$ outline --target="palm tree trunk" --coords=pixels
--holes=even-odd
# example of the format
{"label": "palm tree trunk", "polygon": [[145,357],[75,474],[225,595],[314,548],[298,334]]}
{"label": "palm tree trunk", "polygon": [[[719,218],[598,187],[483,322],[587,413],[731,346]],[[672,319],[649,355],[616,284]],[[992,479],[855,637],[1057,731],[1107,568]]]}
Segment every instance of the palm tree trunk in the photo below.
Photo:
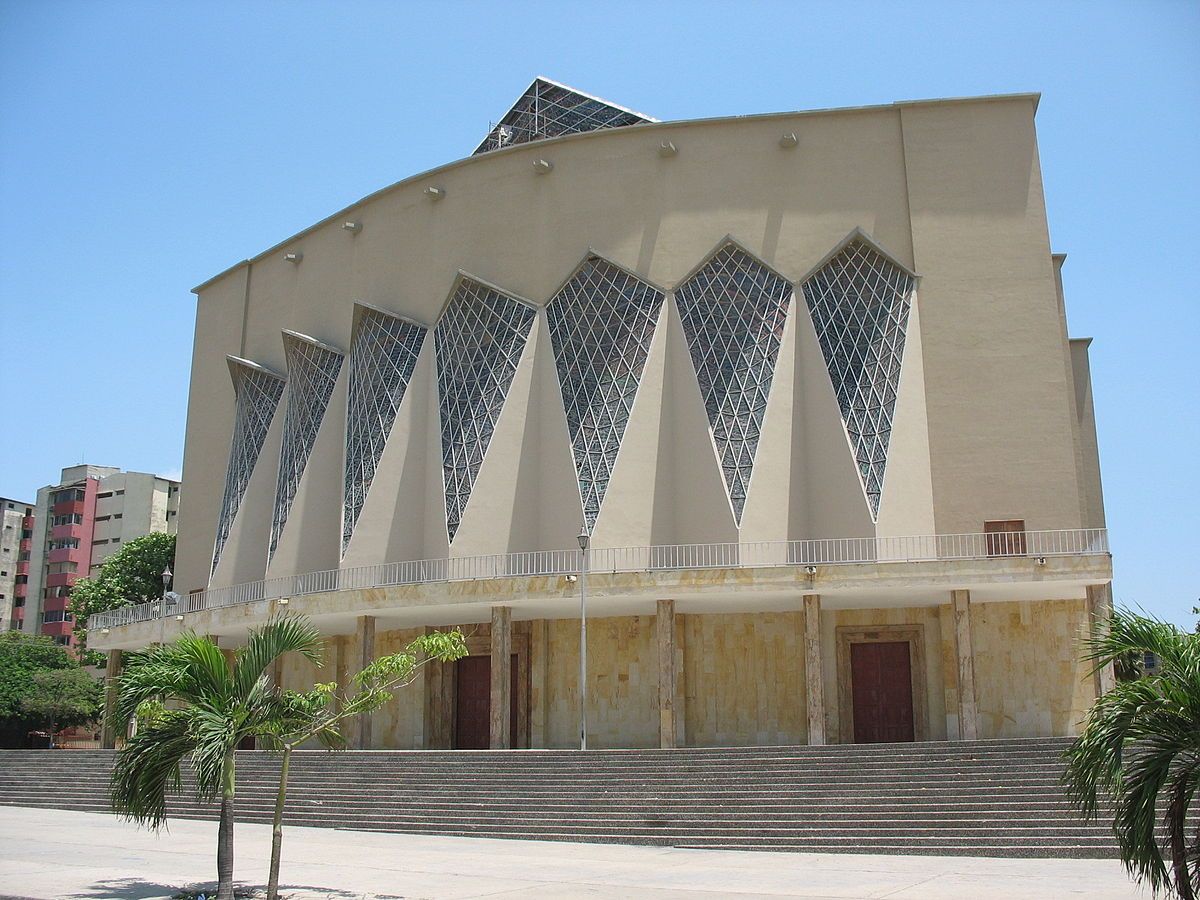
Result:
{"label": "palm tree trunk", "polygon": [[1180,900],[1195,900],[1188,863],[1185,831],[1188,802],[1188,790],[1187,779],[1181,777],[1175,784],[1167,814],[1175,887]]}
{"label": "palm tree trunk", "polygon": [[218,837],[217,859],[218,877],[218,890],[216,900],[234,900],[233,881],[233,843],[234,811],[235,759],[231,749],[226,756],[224,766]]}
{"label": "palm tree trunk", "polygon": [[280,869],[282,833],[282,816],[286,797],[287,783],[292,747],[285,745],[282,755],[279,783],[273,817],[272,840],[267,900],[278,900],[279,869]]}

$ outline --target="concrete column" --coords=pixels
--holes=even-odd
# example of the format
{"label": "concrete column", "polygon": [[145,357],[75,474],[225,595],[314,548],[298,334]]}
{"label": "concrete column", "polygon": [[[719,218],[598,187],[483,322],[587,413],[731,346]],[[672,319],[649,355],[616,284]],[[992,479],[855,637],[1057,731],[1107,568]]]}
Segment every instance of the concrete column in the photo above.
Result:
{"label": "concrete column", "polygon": [[808,743],[812,745],[825,745],[826,739],[825,704],[823,682],[820,625],[820,595],[806,593],[803,597],[804,611],[804,648]]}
{"label": "concrete column", "polygon": [[956,590],[951,592],[954,614],[958,679],[959,721],[959,737],[963,740],[977,740],[979,735],[970,608],[970,593],[966,590]]}
{"label": "concrete column", "polygon": [[[450,749],[448,687],[449,678],[448,664],[433,660],[422,665],[424,698],[423,717],[423,739],[422,746],[426,749]],[[440,630],[432,625],[425,628],[426,634]]]}
{"label": "concrete column", "polygon": [[512,611],[510,607],[492,607],[491,652],[490,749],[511,749],[511,708],[512,704],[511,689]]}
{"label": "concrete column", "polygon": [[116,707],[118,696],[118,681],[122,671],[123,657],[121,650],[110,650],[107,655],[107,663],[105,673],[105,691],[104,708],[101,733],[101,749],[115,749],[118,736],[124,737],[125,733],[124,723],[118,722],[116,714]]}
{"label": "concrete column", "polygon": [[656,605],[656,629],[658,660],[658,680],[660,735],[660,748],[673,749],[678,746],[675,705],[677,677],[676,670],[675,603],[670,599],[659,599]]}
{"label": "concrete column", "polygon": [[549,624],[544,618],[531,622],[530,654],[531,680],[530,703],[530,748],[546,748],[549,742],[548,701]]}
{"label": "concrete column", "polygon": [[[375,653],[375,628],[376,622],[374,616],[358,616],[357,621],[356,633],[358,649],[357,671],[362,671],[374,661]],[[356,744],[356,749],[372,749],[372,720],[369,712],[358,715],[358,738]]]}
{"label": "concrete column", "polygon": [[[1111,584],[1100,584],[1086,586],[1088,612],[1091,632],[1094,637],[1099,635],[1107,627],[1113,612]],[[1094,685],[1097,697],[1114,688],[1116,684],[1115,669],[1111,662],[1094,671]]]}

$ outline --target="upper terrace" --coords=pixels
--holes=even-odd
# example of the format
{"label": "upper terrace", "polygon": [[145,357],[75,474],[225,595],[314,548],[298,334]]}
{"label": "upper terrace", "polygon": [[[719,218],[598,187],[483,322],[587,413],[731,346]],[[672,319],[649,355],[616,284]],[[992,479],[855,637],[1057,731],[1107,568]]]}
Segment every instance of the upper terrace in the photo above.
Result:
{"label": "upper terrace", "polygon": [[[652,614],[657,599],[674,598],[681,613],[796,610],[803,594],[819,594],[826,608],[931,606],[947,603],[950,590],[970,590],[975,602],[1082,598],[1088,586],[1109,583],[1113,574],[1105,529],[1068,530],[604,548],[589,550],[587,562],[590,616]],[[580,575],[584,568],[583,552],[556,550],[398,562],[288,576],[193,593],[164,608],[158,600],[95,615],[89,622],[89,647],[100,650],[137,648],[188,630],[236,639],[282,607],[308,615],[328,634],[353,632],[357,616],[374,615],[382,629],[488,621],[493,605],[512,606],[515,619],[577,617]]]}

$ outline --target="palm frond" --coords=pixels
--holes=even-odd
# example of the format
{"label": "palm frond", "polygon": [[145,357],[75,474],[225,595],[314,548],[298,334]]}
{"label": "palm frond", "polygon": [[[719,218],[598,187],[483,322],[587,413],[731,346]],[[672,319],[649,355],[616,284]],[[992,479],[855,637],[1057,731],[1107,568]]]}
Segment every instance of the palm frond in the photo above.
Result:
{"label": "palm frond", "polygon": [[185,756],[195,750],[198,741],[191,725],[190,711],[169,710],[136,733],[117,756],[110,786],[110,799],[113,810],[119,815],[156,829],[161,826],[165,818],[167,791],[178,792],[181,786],[180,767]]}
{"label": "palm frond", "polygon": [[237,696],[246,698],[277,658],[287,653],[294,652],[319,665],[321,661],[322,640],[319,630],[306,619],[296,616],[287,615],[279,618],[273,618],[260,628],[251,630],[246,645],[238,649],[235,656],[234,683]]}

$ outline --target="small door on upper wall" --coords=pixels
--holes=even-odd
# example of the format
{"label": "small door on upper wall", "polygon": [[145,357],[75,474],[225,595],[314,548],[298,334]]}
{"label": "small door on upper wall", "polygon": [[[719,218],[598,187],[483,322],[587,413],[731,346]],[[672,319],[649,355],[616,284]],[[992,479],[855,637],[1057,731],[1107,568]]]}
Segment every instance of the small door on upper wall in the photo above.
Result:
{"label": "small door on upper wall", "polygon": [[854,643],[850,645],[854,742],[859,743],[915,741],[915,733],[911,654],[909,641]]}

